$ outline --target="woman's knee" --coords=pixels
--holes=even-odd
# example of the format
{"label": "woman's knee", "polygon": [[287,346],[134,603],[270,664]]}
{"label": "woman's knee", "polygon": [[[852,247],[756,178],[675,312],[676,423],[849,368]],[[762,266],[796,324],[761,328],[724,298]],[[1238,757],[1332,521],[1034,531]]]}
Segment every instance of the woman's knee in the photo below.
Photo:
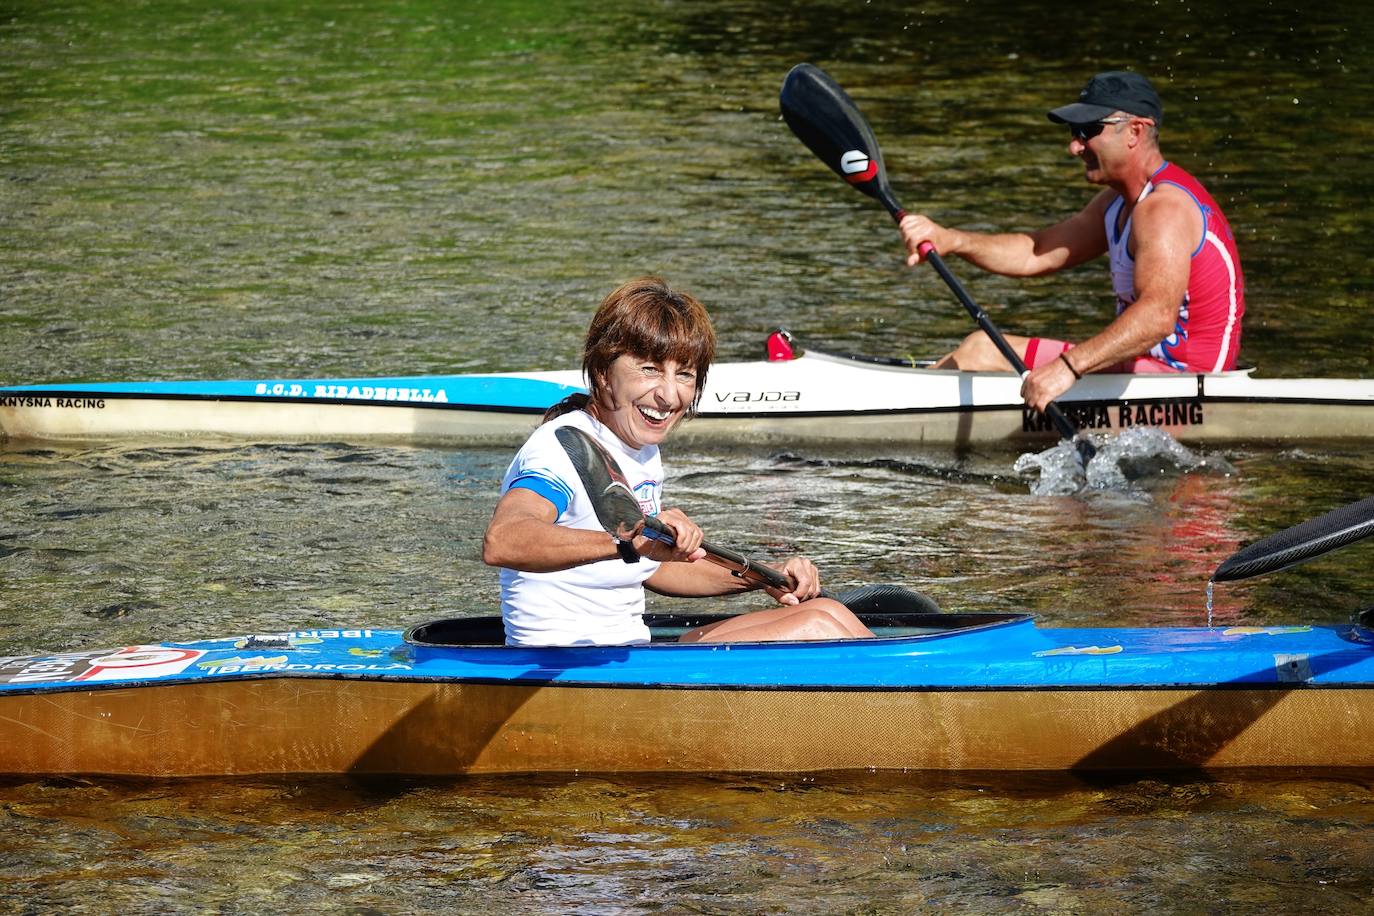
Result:
{"label": "woman's knee", "polygon": [[796,631],[812,637],[845,637],[853,634],[856,626],[861,626],[851,612],[844,605],[830,599],[815,599],[801,608],[790,619]]}
{"label": "woman's knee", "polygon": [[832,599],[817,599],[821,608],[832,620],[836,635],[854,638],[869,638],[875,634],[845,605]]}
{"label": "woman's knee", "polygon": [[816,598],[806,603],[807,608],[822,614],[837,626],[847,623],[849,619],[853,617],[852,612],[843,604],[833,599],[827,598]]}

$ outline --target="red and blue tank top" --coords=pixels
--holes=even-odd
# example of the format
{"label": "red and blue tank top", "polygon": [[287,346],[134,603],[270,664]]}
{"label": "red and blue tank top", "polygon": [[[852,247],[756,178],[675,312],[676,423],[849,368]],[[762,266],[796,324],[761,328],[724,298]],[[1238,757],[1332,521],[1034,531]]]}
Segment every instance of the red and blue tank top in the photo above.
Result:
{"label": "red and blue tank top", "polygon": [[[1198,208],[1203,229],[1202,242],[1192,253],[1188,288],[1180,305],[1174,332],[1151,349],[1149,355],[1180,371],[1213,372],[1235,368],[1241,335],[1241,321],[1244,311],[1244,280],[1232,229],[1218,205],[1198,181],[1180,167],[1167,162],[1153,176],[1142,192],[1137,203],[1163,184],[1172,184],[1186,191]],[[1105,216],[1112,279],[1119,314],[1137,299],[1134,261],[1129,252],[1131,218],[1118,230],[1117,224],[1123,201],[1119,195],[1107,208]]]}

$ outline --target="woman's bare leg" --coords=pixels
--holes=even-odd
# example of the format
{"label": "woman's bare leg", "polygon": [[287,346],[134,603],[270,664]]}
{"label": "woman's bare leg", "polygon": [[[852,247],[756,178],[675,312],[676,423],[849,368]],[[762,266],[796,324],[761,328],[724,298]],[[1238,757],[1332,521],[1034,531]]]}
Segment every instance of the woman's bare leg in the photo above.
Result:
{"label": "woman's bare leg", "polygon": [[742,615],[694,629],[681,637],[679,642],[727,642],[836,639],[841,638],[869,638],[874,635],[847,607],[831,599],[818,598],[793,606],[784,606]]}

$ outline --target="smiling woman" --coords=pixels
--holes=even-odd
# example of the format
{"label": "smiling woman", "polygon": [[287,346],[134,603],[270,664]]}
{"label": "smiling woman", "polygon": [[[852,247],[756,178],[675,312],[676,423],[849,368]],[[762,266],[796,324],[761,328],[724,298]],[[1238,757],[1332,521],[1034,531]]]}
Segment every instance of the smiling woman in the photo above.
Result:
{"label": "smiling woman", "polygon": [[[622,285],[603,301],[588,329],[582,364],[590,393],[572,395],[549,410],[543,425],[532,434],[506,471],[499,501],[483,540],[483,561],[501,568],[501,602],[507,642],[518,645],[617,645],[649,642],[649,632],[643,621],[645,586],[661,594],[685,597],[721,596],[759,587],[703,560],[703,533],[682,510],[662,507],[663,469],[657,446],[696,405],[714,353],[715,339],[709,316],[696,299],[648,276]],[[729,619],[685,634],[683,641],[813,639],[872,636],[844,605],[820,596],[820,575],[811,561],[795,556],[781,566],[791,587],[766,589],[783,607]],[[630,538],[606,534],[577,471],[555,435],[565,425],[582,430],[609,450],[645,515],[654,516],[674,535],[672,544],[647,536],[642,527]]]}

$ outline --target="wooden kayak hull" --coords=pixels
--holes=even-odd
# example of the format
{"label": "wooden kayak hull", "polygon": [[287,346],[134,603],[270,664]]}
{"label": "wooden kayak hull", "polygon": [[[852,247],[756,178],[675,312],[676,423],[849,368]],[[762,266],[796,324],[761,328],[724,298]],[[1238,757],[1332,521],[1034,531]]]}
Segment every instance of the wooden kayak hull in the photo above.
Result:
{"label": "wooden kayak hull", "polygon": [[395,774],[432,775],[562,772],[801,772],[831,770],[1124,771],[1234,768],[1373,766],[1374,692],[1367,688],[827,691],[535,686],[283,678],[7,697],[0,701],[8,734],[31,740],[9,740],[0,752],[0,772],[16,774],[95,774],[166,777],[284,774]]}

